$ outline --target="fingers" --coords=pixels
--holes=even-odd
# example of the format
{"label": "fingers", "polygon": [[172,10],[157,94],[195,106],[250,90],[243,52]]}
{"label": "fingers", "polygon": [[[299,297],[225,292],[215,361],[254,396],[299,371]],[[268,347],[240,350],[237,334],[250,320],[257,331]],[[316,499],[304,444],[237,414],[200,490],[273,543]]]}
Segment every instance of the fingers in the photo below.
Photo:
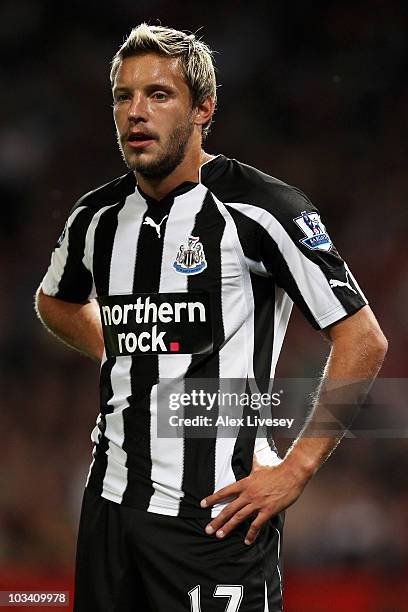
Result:
{"label": "fingers", "polygon": [[259,512],[257,516],[251,524],[247,532],[244,542],[245,544],[249,545],[253,543],[258,535],[260,530],[262,526],[269,518],[269,514]]}
{"label": "fingers", "polygon": [[223,488],[211,495],[201,500],[200,505],[203,508],[207,508],[212,506],[215,504],[225,500],[230,497],[234,497],[240,493],[243,487],[243,480],[247,479],[243,479],[233,484]]}
{"label": "fingers", "polygon": [[[230,504],[226,513],[227,508],[215,518],[207,525],[205,530],[207,534],[211,535],[215,533],[216,537],[220,539],[224,538],[243,521],[256,513],[256,506],[252,504],[248,504],[240,507],[236,504]],[[271,513],[259,512],[251,524],[247,532],[244,540],[245,544],[250,545],[254,542],[264,524],[268,519]]]}
{"label": "fingers", "polygon": [[203,499],[200,504],[202,508],[210,507],[222,501],[226,504],[226,498],[233,498],[222,511],[207,524],[205,530],[208,535],[214,535],[221,539],[225,537],[243,521],[249,517],[253,519],[246,534],[245,543],[249,545],[254,542],[262,526],[268,518],[289,504],[277,503],[277,499],[272,499],[268,491],[273,489],[270,484],[271,474],[276,480],[276,474],[270,468],[258,467],[255,459],[255,469],[251,475],[233,484],[226,487]]}
{"label": "fingers", "polygon": [[248,504],[232,515],[230,519],[217,529],[216,534],[217,537],[221,538],[225,537],[243,521],[256,512],[256,508],[253,504]]}
{"label": "fingers", "polygon": [[219,538],[225,537],[234,527],[248,516],[246,510],[248,506],[242,500],[238,499],[229,504],[206,526],[205,530],[208,535],[214,534]]}

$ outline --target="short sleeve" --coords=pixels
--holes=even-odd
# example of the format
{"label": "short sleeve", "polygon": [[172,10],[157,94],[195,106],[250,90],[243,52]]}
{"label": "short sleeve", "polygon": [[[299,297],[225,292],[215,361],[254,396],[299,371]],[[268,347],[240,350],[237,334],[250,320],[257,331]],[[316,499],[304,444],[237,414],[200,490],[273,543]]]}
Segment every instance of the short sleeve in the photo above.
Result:
{"label": "short sleeve", "polygon": [[73,209],[66,223],[63,231],[52,253],[49,267],[41,283],[41,289],[47,295],[66,301],[76,303],[84,303],[94,295],[92,273],[86,255],[86,239],[90,218],[90,209],[85,206],[78,206]]}
{"label": "short sleeve", "polygon": [[264,209],[259,238],[260,258],[268,272],[274,276],[277,285],[284,289],[310,322],[317,329],[322,329],[355,312],[368,303],[355,278],[334,245],[331,236],[322,219],[318,210],[303,193],[295,188],[285,185],[280,188],[279,197],[268,211]]}

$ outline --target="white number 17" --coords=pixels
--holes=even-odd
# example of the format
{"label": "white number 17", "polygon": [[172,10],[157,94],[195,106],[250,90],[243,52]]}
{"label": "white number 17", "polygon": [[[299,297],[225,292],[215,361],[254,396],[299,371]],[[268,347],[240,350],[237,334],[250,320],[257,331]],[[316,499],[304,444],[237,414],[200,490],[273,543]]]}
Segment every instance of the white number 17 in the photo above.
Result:
{"label": "white number 17", "polygon": [[[214,592],[213,597],[229,597],[229,601],[225,609],[225,612],[238,612],[243,596],[243,585],[216,585]],[[191,612],[201,612],[200,595],[200,585],[198,585],[189,591],[190,602],[191,606]]]}

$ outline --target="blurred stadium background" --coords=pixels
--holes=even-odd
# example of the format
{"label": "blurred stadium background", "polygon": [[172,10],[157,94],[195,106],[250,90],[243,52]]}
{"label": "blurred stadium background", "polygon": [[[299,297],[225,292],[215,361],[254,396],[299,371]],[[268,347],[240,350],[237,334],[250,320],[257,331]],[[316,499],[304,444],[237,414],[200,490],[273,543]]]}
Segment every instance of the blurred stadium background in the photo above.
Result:
{"label": "blurred stadium background", "polygon": [[[0,7],[1,83],[0,152],[1,236],[0,245],[1,279],[0,326],[1,332],[0,590],[70,588],[80,501],[91,454],[90,433],[97,415],[97,367],[45,335],[33,314],[32,297],[48,265],[49,256],[70,208],[81,194],[125,172],[115,141],[108,76],[109,61],[126,33],[142,20],[199,32],[218,53],[219,107],[206,150],[235,157],[301,188],[321,210],[340,252],[344,254],[390,340],[390,350],[382,372],[383,377],[406,377],[408,354],[407,304],[408,300],[406,194],[408,190],[407,154],[408,124],[408,20],[405,2],[373,0],[368,2],[270,2],[168,3],[158,0],[104,2],[5,0]],[[299,502],[288,511],[284,546],[286,611],[398,612],[408,609],[408,536],[407,439],[346,439],[308,487]],[[280,376],[303,377],[319,375],[328,346],[295,312],[280,362]]]}

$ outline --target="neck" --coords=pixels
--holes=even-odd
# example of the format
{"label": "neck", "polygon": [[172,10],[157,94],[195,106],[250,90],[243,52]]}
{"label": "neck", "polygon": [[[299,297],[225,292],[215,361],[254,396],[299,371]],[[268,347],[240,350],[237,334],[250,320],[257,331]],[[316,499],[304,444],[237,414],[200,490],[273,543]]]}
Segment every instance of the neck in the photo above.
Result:
{"label": "neck", "polygon": [[198,149],[186,156],[183,160],[171,174],[166,177],[157,179],[147,179],[135,170],[136,181],[144,193],[158,201],[164,198],[170,192],[182,183],[186,181],[199,182],[199,170],[200,166],[215,156],[208,154],[201,149]]}

